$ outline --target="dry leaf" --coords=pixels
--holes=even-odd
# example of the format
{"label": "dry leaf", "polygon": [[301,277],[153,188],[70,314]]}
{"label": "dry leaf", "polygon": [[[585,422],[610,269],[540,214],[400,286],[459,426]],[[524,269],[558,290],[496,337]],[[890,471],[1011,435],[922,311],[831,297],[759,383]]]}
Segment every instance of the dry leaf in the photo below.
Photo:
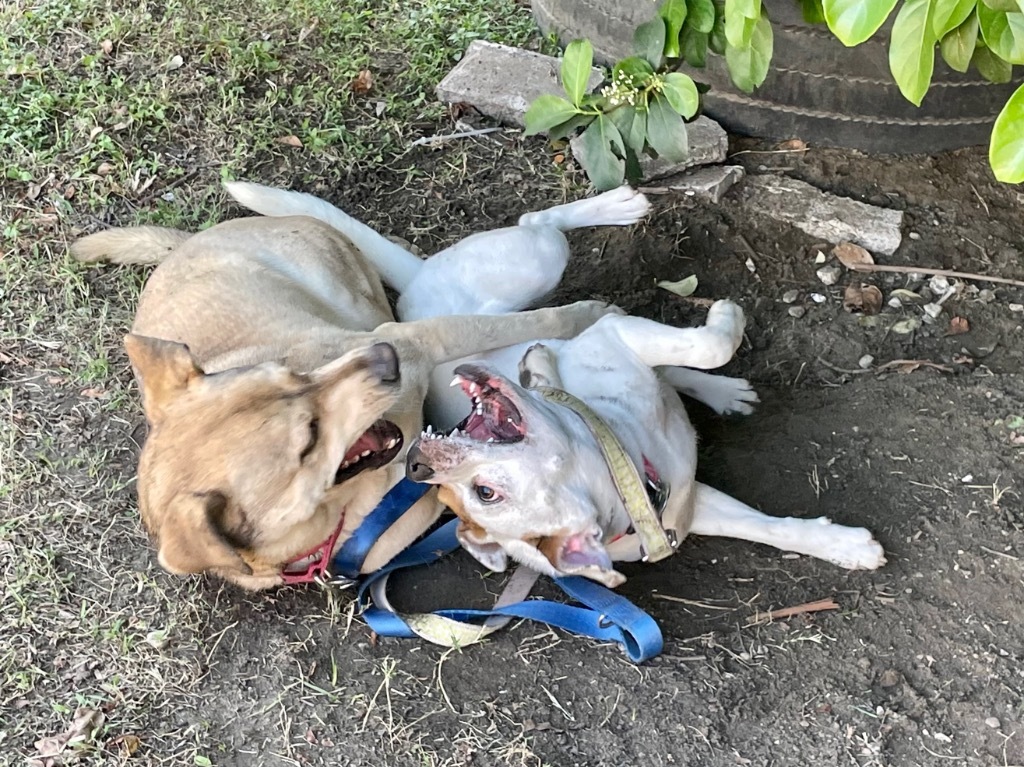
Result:
{"label": "dry leaf", "polygon": [[95,399],[103,397],[106,393],[104,388],[99,387],[93,387],[82,390],[81,395],[88,398]]}
{"label": "dry leaf", "polygon": [[89,133],[89,139],[90,141],[98,135],[103,132],[104,128],[101,126],[94,126]]}
{"label": "dry leaf", "polygon": [[302,148],[303,145],[300,139],[294,135],[286,135],[288,136],[283,136],[276,139],[277,143],[298,148]]}
{"label": "dry leaf", "polygon": [[100,44],[101,49],[105,55],[111,55],[113,48],[113,42],[109,39],[104,39]]}
{"label": "dry leaf", "polygon": [[874,264],[874,260],[869,252],[861,246],[848,242],[841,242],[833,248],[832,253],[847,269],[857,270],[860,265],[866,264],[870,265]]}
{"label": "dry leaf", "polygon": [[319,24],[319,19],[315,16],[312,20],[310,25],[301,29],[298,38],[298,43],[302,43],[314,31],[315,31]]}
{"label": "dry leaf", "polygon": [[565,160],[565,155],[561,153],[554,155],[554,164],[558,165],[562,164]]}
{"label": "dry leaf", "polygon": [[804,151],[808,148],[806,142],[798,138],[794,138],[780,143],[776,148],[780,150],[791,151]]}
{"label": "dry leaf", "polygon": [[861,312],[867,315],[875,315],[880,311],[882,304],[882,293],[876,286],[864,283],[850,285],[844,290],[843,307],[847,312]]}
{"label": "dry leaf", "polygon": [[352,80],[351,85],[353,91],[357,94],[363,95],[367,93],[372,89],[374,82],[372,74],[369,70],[363,70],[360,71],[356,77]]}
{"label": "dry leaf", "polygon": [[920,325],[921,321],[914,317],[909,317],[895,323],[891,328],[892,332],[903,335],[914,332]]}
{"label": "dry leaf", "polygon": [[64,199],[68,200],[72,200],[76,193],[76,187],[73,185],[68,185],[64,190],[63,195]]}
{"label": "dry leaf", "polygon": [[681,297],[687,297],[692,295],[698,287],[698,278],[694,275],[692,275],[676,282],[664,281],[658,281],[657,286],[667,290]]}
{"label": "dry leaf", "polygon": [[108,162],[103,162],[96,168],[96,173],[101,176],[107,176],[115,170],[115,166]]}
{"label": "dry leaf", "polygon": [[182,56],[176,54],[167,62],[166,67],[167,71],[173,71],[178,69],[182,67],[184,62]]}
{"label": "dry leaf", "polygon": [[39,740],[34,744],[41,757],[57,757],[69,746],[88,741],[102,725],[104,721],[104,715],[100,711],[80,706],[74,713],[73,720],[68,729],[60,735],[43,738]]}
{"label": "dry leaf", "polygon": [[950,335],[958,335],[966,333],[970,331],[970,326],[967,318],[960,316],[955,316],[951,319],[947,334]]}
{"label": "dry leaf", "polygon": [[923,302],[924,298],[918,294],[908,289],[899,288],[892,291],[890,296],[898,298],[903,303],[908,303],[918,304]]}
{"label": "dry leaf", "polygon": [[131,757],[137,752],[141,745],[141,739],[137,736],[133,734],[124,734],[108,740],[108,747],[117,749],[122,756]]}

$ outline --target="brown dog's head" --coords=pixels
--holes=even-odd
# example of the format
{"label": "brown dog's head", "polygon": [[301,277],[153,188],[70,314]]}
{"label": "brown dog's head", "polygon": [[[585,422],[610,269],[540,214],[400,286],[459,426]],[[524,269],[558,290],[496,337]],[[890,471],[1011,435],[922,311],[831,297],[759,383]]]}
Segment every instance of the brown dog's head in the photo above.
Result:
{"label": "brown dog's head", "polygon": [[372,486],[375,493],[382,480],[374,470],[394,460],[403,445],[399,428],[381,417],[396,401],[400,384],[397,354],[389,344],[380,343],[350,352],[308,374],[297,374],[281,364],[269,363],[207,375],[198,367],[185,345],[132,334],[126,337],[126,346],[142,390],[144,407],[151,429],[140,459],[138,489],[143,521],[157,545],[161,565],[175,574],[210,572],[253,590],[280,584],[284,570],[304,566],[319,546],[333,539],[344,523],[344,506]]}

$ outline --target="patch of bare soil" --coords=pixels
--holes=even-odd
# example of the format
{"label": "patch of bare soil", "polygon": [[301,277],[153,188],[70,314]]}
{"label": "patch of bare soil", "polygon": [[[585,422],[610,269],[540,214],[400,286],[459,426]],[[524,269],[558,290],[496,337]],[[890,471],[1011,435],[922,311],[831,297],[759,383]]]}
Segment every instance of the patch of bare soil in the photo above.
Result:
{"label": "patch of bare soil", "polygon": [[[740,186],[716,206],[658,195],[650,221],[634,230],[580,233],[563,287],[552,300],[603,297],[643,316],[674,324],[700,323],[704,309],[655,287],[655,281],[698,275],[700,297],[737,299],[748,311],[747,343],[725,373],[750,377],[763,402],[750,418],[719,419],[695,403],[690,409],[702,435],[700,478],[769,513],[820,516],[873,529],[890,561],[879,572],[855,573],[741,541],[690,538],[668,562],[628,567],[624,592],[658,621],[665,636],[665,653],[638,668],[614,648],[522,622],[462,652],[375,636],[351,613],[348,595],[297,589],[253,596],[213,582],[174,587],[136,537],[111,547],[101,528],[93,533],[138,580],[125,584],[124,609],[140,600],[154,626],[175,616],[174,598],[201,596],[207,603],[160,648],[192,681],[185,690],[164,679],[168,705],[154,705],[147,719],[127,724],[165,744],[169,735],[193,742],[217,765],[741,765],[1024,765],[1024,499],[1024,337],[1023,290],[978,281],[947,300],[938,321],[901,334],[892,325],[924,314],[919,306],[886,307],[873,325],[842,309],[843,288],[854,281],[877,285],[887,301],[894,288],[921,291],[928,279],[845,273],[833,287],[818,281],[813,238],[759,215]],[[904,246],[884,262],[1024,278],[1024,220],[1017,191],[992,183],[981,149],[928,158],[869,158],[849,152],[813,150],[804,154],[743,153],[735,157],[751,173],[782,172],[834,192],[905,211]],[[257,179],[308,189],[429,252],[477,230],[512,223],[521,212],[562,200],[557,183],[535,181],[539,152],[486,138],[466,154],[471,171],[460,179],[430,172],[446,162],[446,150],[425,150],[412,158],[421,179],[384,169],[332,189],[316,188],[297,167],[264,168]],[[415,607],[473,602],[497,587],[461,556],[400,582]],[[125,476],[125,444],[141,419],[136,405],[94,414],[73,439],[96,440],[111,451],[110,476]],[[839,609],[756,623],[755,614],[830,598]],[[156,605],[140,592],[154,580],[171,601]],[[951,318],[966,318],[968,333],[951,333]],[[131,489],[113,490],[127,511]],[[744,142],[733,150],[769,149]],[[930,362],[887,366],[894,359]]]}

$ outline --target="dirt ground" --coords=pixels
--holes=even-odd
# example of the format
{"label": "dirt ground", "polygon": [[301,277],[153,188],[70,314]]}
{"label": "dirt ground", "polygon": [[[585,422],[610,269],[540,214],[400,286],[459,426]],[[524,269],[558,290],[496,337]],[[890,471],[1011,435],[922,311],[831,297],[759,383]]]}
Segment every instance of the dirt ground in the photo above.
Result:
{"label": "dirt ground", "polygon": [[[105,725],[93,745],[64,758],[93,764],[300,765],[777,765],[1024,765],[1024,487],[1024,312],[1024,289],[965,281],[937,321],[904,335],[892,329],[899,319],[924,316],[921,307],[888,308],[868,323],[842,309],[843,288],[851,281],[919,291],[927,279],[846,273],[831,287],[817,280],[813,238],[758,214],[739,185],[716,206],[658,194],[650,221],[629,231],[591,231],[573,237],[574,257],[556,300],[601,296],[639,315],[678,325],[700,322],[704,309],[654,286],[656,280],[698,276],[700,298],[735,298],[748,312],[747,342],[725,372],[750,377],[763,402],[752,417],[721,420],[695,403],[690,409],[702,435],[700,478],[769,513],[817,516],[871,528],[887,550],[888,564],[877,572],[848,574],[827,564],[738,541],[690,538],[668,562],[628,567],[622,591],[657,620],[666,638],[664,654],[638,667],[613,648],[523,622],[460,652],[415,641],[375,638],[351,610],[349,594],[294,587],[254,596],[210,580],[178,580],[161,572],[135,520],[132,475],[143,423],[122,352],[117,350],[89,388],[73,380],[74,353],[44,343],[62,321],[60,295],[40,296],[38,322],[0,349],[0,371],[19,448],[62,471],[58,488],[28,484],[11,508],[44,515],[42,540],[5,536],[0,556],[8,590],[3,609],[22,612],[0,651],[24,666],[24,680],[7,678],[1,701],[0,762],[15,764],[34,754],[33,738],[64,732],[77,705],[102,711]],[[755,142],[733,142],[734,159],[752,173],[786,173],[833,192],[905,211],[904,244],[886,263],[953,269],[1024,279],[1024,196],[992,181],[981,149],[934,157],[870,158],[842,150],[777,153]],[[310,190],[430,253],[473,231],[511,223],[522,212],[581,194],[572,168],[554,171],[543,142],[501,135],[458,148],[465,173],[437,176],[430,169],[451,161],[450,148],[420,148],[396,167],[352,173],[339,187],[318,188],[315,169],[282,159],[251,170],[250,178]],[[82,272],[55,250],[54,267],[76,274],[86,304],[104,315],[104,340],[114,350],[134,302],[123,268]],[[470,602],[496,587],[459,557],[416,575],[417,605]],[[756,624],[755,613],[832,598],[839,609]],[[130,212],[112,203],[107,221],[130,224]],[[950,334],[952,317],[966,318],[970,332]],[[176,190],[177,205],[189,206],[188,184]],[[30,717],[36,732],[23,732],[16,723]]]}

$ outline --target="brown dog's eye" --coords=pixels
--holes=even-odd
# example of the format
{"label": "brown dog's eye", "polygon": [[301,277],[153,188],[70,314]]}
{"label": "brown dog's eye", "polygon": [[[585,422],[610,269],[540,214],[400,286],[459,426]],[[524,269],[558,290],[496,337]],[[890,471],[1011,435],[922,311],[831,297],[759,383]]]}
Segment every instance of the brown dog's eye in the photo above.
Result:
{"label": "brown dog's eye", "polygon": [[304,460],[312,451],[316,446],[319,436],[319,424],[317,418],[312,418],[309,425],[309,441],[300,455],[300,461]]}
{"label": "brown dog's eye", "polygon": [[475,486],[475,492],[480,500],[485,503],[492,503],[498,499],[498,494],[494,489],[485,485],[479,484]]}

